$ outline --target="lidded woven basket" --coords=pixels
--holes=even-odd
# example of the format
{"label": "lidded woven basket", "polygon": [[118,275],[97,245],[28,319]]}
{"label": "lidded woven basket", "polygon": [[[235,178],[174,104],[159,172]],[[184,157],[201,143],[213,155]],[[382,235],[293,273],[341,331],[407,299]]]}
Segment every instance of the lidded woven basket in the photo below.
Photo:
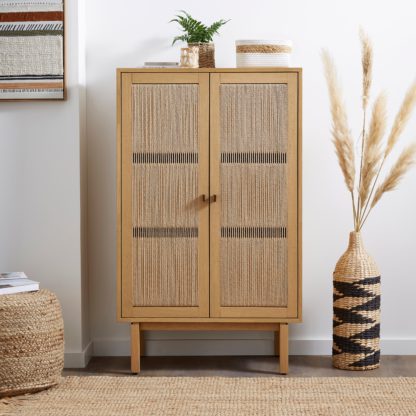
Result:
{"label": "lidded woven basket", "polygon": [[290,40],[236,40],[236,64],[237,68],[244,67],[289,67],[291,63],[292,43]]}
{"label": "lidded woven basket", "polygon": [[47,290],[0,296],[0,396],[9,396],[38,391],[50,387],[59,383],[64,361],[64,339],[63,322],[60,304],[55,294]]}
{"label": "lidded woven basket", "polygon": [[349,370],[368,370],[378,368],[380,361],[380,275],[377,265],[364,248],[361,235],[357,232],[350,232],[348,250],[343,254],[336,265],[333,277],[333,367]]}

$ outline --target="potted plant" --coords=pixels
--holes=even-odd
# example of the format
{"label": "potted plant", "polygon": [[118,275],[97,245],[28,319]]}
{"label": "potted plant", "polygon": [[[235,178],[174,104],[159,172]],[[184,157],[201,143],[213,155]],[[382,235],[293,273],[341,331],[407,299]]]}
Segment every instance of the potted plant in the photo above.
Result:
{"label": "potted plant", "polygon": [[189,47],[197,47],[199,50],[199,67],[204,68],[215,68],[215,50],[212,41],[214,35],[218,34],[218,30],[230,20],[221,19],[213,23],[209,26],[204,25],[202,22],[195,19],[188,13],[182,10],[171,22],[177,22],[181,27],[184,34],[177,36],[173,39],[172,45],[179,41],[187,42]]}
{"label": "potted plant", "polygon": [[380,353],[380,275],[377,265],[364,248],[360,232],[370,213],[383,196],[394,189],[415,161],[416,145],[412,144],[405,148],[382,181],[380,176],[386,163],[395,147],[416,103],[416,81],[411,85],[406,94],[385,141],[383,141],[387,123],[385,94],[381,93],[374,101],[370,117],[367,116],[372,78],[373,51],[369,38],[361,31],[363,80],[362,85],[362,106],[363,120],[360,135],[360,153],[356,164],[355,141],[348,126],[347,117],[333,60],[327,51],[323,51],[323,61],[328,87],[332,120],[332,136],[337,156],[352,203],[352,210],[354,231],[350,233],[348,249],[337,262],[333,276],[333,365],[337,368],[351,370],[369,370],[379,367]]}

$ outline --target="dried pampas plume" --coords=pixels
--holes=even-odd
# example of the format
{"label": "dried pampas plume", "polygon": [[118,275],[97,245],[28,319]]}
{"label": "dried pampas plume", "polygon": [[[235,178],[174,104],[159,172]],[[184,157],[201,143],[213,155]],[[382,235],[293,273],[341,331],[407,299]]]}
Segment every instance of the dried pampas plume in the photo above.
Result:
{"label": "dried pampas plume", "polygon": [[416,103],[416,80],[410,87],[407,92],[405,96],[399,111],[397,114],[386,145],[385,156],[388,156],[396,144],[408,121]]}
{"label": "dried pampas plume", "polygon": [[381,143],[386,129],[386,97],[384,94],[380,94],[375,101],[373,108],[369,131],[364,143],[364,148],[359,195],[362,207],[366,203],[370,192],[371,185],[377,174],[379,166],[381,162],[383,154],[381,147]]}
{"label": "dried pampas plume", "polygon": [[363,76],[363,88],[362,103],[363,109],[366,109],[368,104],[369,99],[372,80],[373,54],[373,50],[371,42],[368,36],[361,27],[360,29],[360,36],[362,48],[362,52],[361,56]]}
{"label": "dried pampas plume", "polygon": [[[383,138],[386,128],[386,98],[384,94],[380,94],[376,99],[373,106],[370,124],[367,133],[366,111],[368,106],[372,81],[373,50],[370,38],[360,29],[362,73],[363,77],[362,88],[362,100],[363,120],[361,138],[361,149],[358,184],[355,183],[355,155],[352,137],[348,126],[347,117],[333,60],[327,51],[323,51],[322,56],[329,95],[332,120],[332,136],[339,163],[348,189],[351,194],[353,210],[354,226],[355,231],[360,231],[373,208],[385,193],[395,189],[401,180],[415,162],[416,150],[416,144],[406,147],[382,183],[377,187],[381,171],[387,158],[393,149],[402,133],[416,103],[416,81],[411,85],[396,116],[385,146],[383,146]],[[355,191],[358,187],[357,197],[355,197]]]}
{"label": "dried pampas plume", "polygon": [[416,152],[416,144],[412,144],[404,149],[396,162],[385,179],[375,192],[371,207],[374,207],[380,199],[384,193],[394,190],[396,188],[403,177],[410,168],[416,162],[415,158]]}
{"label": "dried pampas plume", "polygon": [[332,136],[338,158],[339,164],[343,173],[346,185],[350,192],[353,192],[355,177],[355,165],[353,140],[348,127],[347,115],[345,110],[334,64],[333,60],[328,51],[324,50],[322,56],[328,88],[330,100],[332,120]]}

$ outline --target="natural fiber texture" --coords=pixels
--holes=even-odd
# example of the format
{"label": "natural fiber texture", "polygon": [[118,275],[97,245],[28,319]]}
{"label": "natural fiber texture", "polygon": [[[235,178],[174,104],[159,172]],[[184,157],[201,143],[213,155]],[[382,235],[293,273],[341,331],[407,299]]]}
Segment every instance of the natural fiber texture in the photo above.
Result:
{"label": "natural fiber texture", "polygon": [[198,267],[198,238],[133,238],[133,251],[134,255],[133,272],[134,293],[133,306],[198,306],[198,281],[197,277]]}
{"label": "natural fiber texture", "polygon": [[133,135],[132,208],[133,242],[132,252],[133,292],[133,305],[138,306],[197,306],[198,298],[198,113],[198,87],[194,85],[166,84],[144,84],[133,86]]}
{"label": "natural fiber texture", "polygon": [[38,11],[42,12],[47,11],[63,11],[63,0],[3,0],[0,4],[0,13],[9,12],[31,12]]}
{"label": "natural fiber texture", "polygon": [[146,153],[191,152],[198,152],[198,86],[194,84],[137,84],[132,87],[133,106],[132,110],[133,120],[133,152]]}
{"label": "natural fiber texture", "polygon": [[284,45],[275,45],[260,44],[256,45],[237,45],[236,48],[236,52],[239,53],[291,53],[292,49],[290,46]]}
{"label": "natural fiber texture", "polygon": [[0,31],[0,76],[13,76],[17,77],[27,75],[63,75],[63,57],[62,53],[63,41],[63,37],[54,35],[44,36],[2,36]]}
{"label": "natural fiber texture", "polygon": [[65,377],[59,387],[34,395],[12,400],[7,404],[0,404],[0,415],[5,416],[134,416],[138,415],[155,416],[285,416],[408,416],[415,414],[416,402],[416,378],[370,378],[366,377],[298,378],[267,377],[255,378],[218,378],[209,377],[201,378],[179,377],[112,377],[86,376],[86,377]]}
{"label": "natural fiber texture", "polygon": [[233,84],[221,86],[221,164],[220,171],[221,193],[221,227],[222,231],[221,246],[221,306],[287,306],[287,245],[286,234],[277,231],[287,226],[287,163],[286,155],[288,143],[287,87],[282,85],[268,84]]}
{"label": "natural fiber texture", "polygon": [[264,307],[282,307],[287,306],[287,243],[285,239],[271,238],[221,238],[221,306]]}
{"label": "natural fiber texture", "polygon": [[191,43],[187,46],[192,47],[198,47],[199,53],[199,67],[202,68],[215,68],[215,47],[214,43],[199,43],[197,44]]}
{"label": "natural fiber texture", "polygon": [[63,337],[63,323],[60,305],[58,300],[54,294],[46,290],[34,292],[0,296],[0,395],[11,395],[40,390],[56,384],[60,381],[61,373],[63,366],[64,342]]}
{"label": "natural fiber texture", "polygon": [[287,164],[247,163],[222,163],[221,168],[221,188],[222,194],[221,226],[226,227],[274,227],[285,226],[287,221]]}
{"label": "natural fiber texture", "polygon": [[221,153],[236,152],[240,153],[245,152],[267,153],[280,152],[287,152],[288,146],[288,90],[286,84],[222,84],[220,88],[221,104]]}
{"label": "natural fiber texture", "polygon": [[63,0],[2,0],[0,4],[0,99],[12,100],[29,99],[64,99],[64,23]]}
{"label": "natural fiber texture", "polygon": [[359,233],[351,232],[348,249],[339,260],[334,271],[333,338],[333,365],[338,368],[349,370],[369,370],[379,367],[380,353],[380,273],[374,261],[365,250]]}
{"label": "natural fiber texture", "polygon": [[198,227],[198,206],[197,202],[198,192],[198,165],[191,163],[187,164],[171,163],[141,163],[133,165],[133,226],[146,227]]}

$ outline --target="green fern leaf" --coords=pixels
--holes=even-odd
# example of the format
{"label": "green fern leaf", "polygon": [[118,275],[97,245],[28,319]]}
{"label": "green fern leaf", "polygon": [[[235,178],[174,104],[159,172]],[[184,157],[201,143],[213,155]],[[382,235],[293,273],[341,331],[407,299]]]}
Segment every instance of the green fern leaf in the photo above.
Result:
{"label": "green fern leaf", "polygon": [[218,30],[230,20],[225,20],[221,19],[221,20],[214,22],[211,26],[207,28],[207,36],[210,42],[211,41],[212,41],[214,35],[217,34],[218,34]]}
{"label": "green fern leaf", "polygon": [[178,41],[182,41],[190,43],[206,43],[212,41],[213,36],[218,33],[219,28],[228,22],[229,20],[226,21],[222,19],[213,23],[209,28],[200,21],[193,18],[190,14],[183,10],[179,10],[180,14],[176,15],[170,22],[178,23],[181,27],[181,29],[184,34],[180,36],[176,36],[173,40],[172,45]]}
{"label": "green fern leaf", "polygon": [[188,42],[188,36],[186,35],[180,35],[182,36],[177,36],[173,39],[172,46],[178,41]]}

